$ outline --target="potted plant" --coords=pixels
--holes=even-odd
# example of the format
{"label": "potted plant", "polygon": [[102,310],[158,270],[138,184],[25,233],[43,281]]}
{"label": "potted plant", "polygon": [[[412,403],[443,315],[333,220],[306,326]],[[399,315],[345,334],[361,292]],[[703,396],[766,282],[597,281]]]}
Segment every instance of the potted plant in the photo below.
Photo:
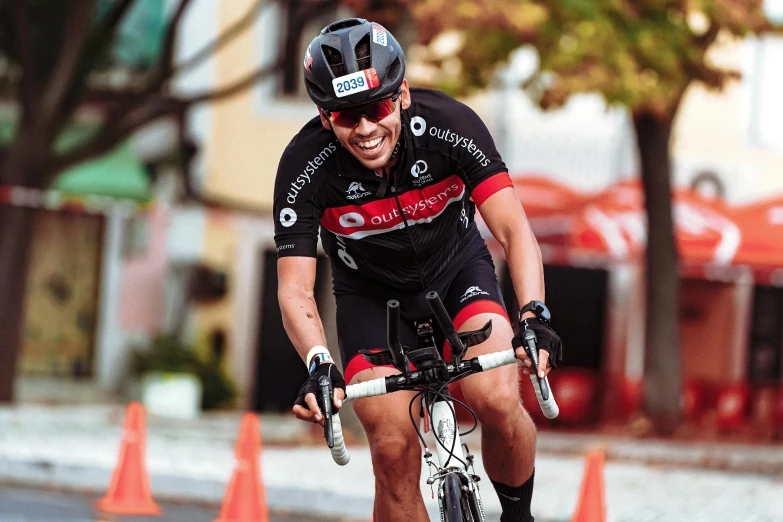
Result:
{"label": "potted plant", "polygon": [[184,418],[196,418],[200,410],[231,406],[236,398],[237,392],[234,383],[222,369],[220,358],[214,355],[205,358],[199,357],[191,346],[181,342],[176,335],[164,334],[155,337],[147,349],[136,349],[133,353],[133,373],[141,379],[141,400],[150,413],[165,416]]}

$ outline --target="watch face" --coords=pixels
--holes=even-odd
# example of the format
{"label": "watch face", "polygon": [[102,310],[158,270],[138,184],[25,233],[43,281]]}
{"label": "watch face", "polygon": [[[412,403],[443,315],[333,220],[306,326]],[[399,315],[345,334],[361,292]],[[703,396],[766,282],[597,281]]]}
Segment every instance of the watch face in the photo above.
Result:
{"label": "watch face", "polygon": [[520,315],[525,312],[531,311],[539,318],[545,321],[549,322],[551,319],[551,314],[549,310],[543,302],[535,300],[531,302],[524,306],[520,313]]}
{"label": "watch face", "polygon": [[538,317],[546,321],[551,321],[551,314],[549,310],[543,302],[537,301],[536,303],[535,312]]}

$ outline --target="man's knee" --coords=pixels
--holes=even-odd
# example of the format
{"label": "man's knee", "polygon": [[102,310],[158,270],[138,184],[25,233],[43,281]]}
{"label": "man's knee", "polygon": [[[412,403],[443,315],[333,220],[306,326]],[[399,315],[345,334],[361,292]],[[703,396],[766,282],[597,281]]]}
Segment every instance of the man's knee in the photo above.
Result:
{"label": "man's knee", "polygon": [[388,469],[394,467],[400,467],[404,469],[415,468],[419,467],[420,450],[417,439],[400,435],[385,434],[370,440],[371,453],[374,467],[380,466],[383,469]]}
{"label": "man's knee", "polygon": [[489,427],[513,430],[514,424],[521,422],[535,429],[529,416],[522,405],[517,386],[482,386],[478,387],[463,388],[466,399],[474,411],[479,422],[484,427]]}

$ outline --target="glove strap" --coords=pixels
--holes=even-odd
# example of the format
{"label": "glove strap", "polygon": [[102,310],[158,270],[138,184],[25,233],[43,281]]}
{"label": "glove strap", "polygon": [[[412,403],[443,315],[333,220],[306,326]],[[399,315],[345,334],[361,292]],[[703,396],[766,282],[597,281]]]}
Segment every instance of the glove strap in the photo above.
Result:
{"label": "glove strap", "polygon": [[327,349],[322,346],[317,346],[312,348],[308,354],[306,363],[308,368],[309,374],[312,376],[319,365],[326,362],[334,363],[333,359]]}

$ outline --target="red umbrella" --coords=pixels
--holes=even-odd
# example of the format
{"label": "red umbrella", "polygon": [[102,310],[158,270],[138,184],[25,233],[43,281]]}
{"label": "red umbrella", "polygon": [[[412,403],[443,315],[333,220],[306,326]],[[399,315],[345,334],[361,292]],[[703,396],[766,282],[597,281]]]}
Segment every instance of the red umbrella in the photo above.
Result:
{"label": "red umbrella", "polygon": [[[584,261],[589,258],[609,261],[627,261],[640,260],[646,247],[647,231],[643,190],[639,180],[629,180],[612,186],[583,206],[570,240],[571,254],[572,259]],[[691,190],[679,190],[674,193],[675,234],[680,259],[686,264],[707,265],[725,265],[730,263],[737,251],[741,236],[739,228],[722,202],[708,199]]]}
{"label": "red umbrella", "polygon": [[733,213],[735,219],[742,232],[740,246],[732,261],[737,264],[750,265],[761,281],[771,284],[783,285],[783,197],[759,202],[736,209]]}

